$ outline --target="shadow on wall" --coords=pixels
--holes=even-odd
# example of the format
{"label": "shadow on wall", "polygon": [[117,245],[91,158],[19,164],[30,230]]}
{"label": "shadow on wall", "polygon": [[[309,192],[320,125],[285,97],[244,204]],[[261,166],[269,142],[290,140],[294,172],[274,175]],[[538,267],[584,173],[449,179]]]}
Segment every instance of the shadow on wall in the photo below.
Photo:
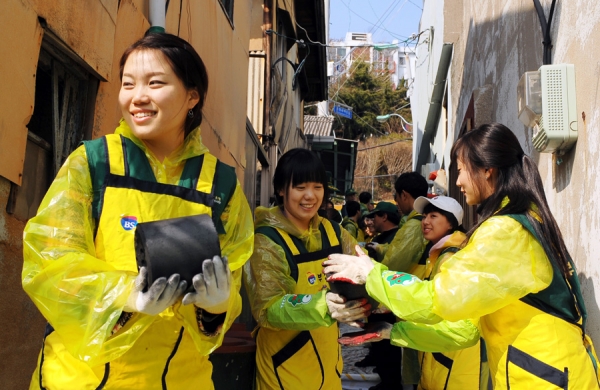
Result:
{"label": "shadow on wall", "polygon": [[[463,21],[469,25],[468,36],[464,47],[456,46],[452,65],[454,69],[462,69],[462,80],[457,80],[453,76],[453,85],[462,85],[457,105],[457,119],[454,126],[460,126],[467,110],[471,96],[488,85],[492,85],[491,112],[481,107],[475,107],[474,123],[479,124],[491,121],[503,123],[514,131],[524,149],[538,165],[540,161],[540,154],[533,149],[532,140],[532,130],[524,126],[518,119],[517,96],[517,85],[523,73],[536,70],[543,65],[543,36],[538,16],[532,1],[523,6],[523,12],[507,12],[498,17],[489,19],[477,24],[472,18]],[[559,193],[570,185],[577,144],[569,152],[558,158],[554,156],[547,169],[552,169],[552,186]],[[557,2],[552,24],[551,40],[556,41],[556,27],[560,25],[562,2]],[[580,137],[585,137],[585,122]],[[460,128],[456,128],[454,134],[459,134]]]}
{"label": "shadow on wall", "polygon": [[[587,313],[586,332],[588,335],[593,334],[600,334],[600,311],[596,297],[594,285],[594,277],[588,277],[583,273],[578,274],[581,286],[582,293],[584,297]],[[600,345],[600,340],[593,340],[597,351]]]}
{"label": "shadow on wall", "polygon": [[[546,170],[544,177],[556,192],[560,193],[578,183],[573,183],[574,166],[576,153],[586,153],[585,144],[579,144],[587,138],[587,122],[582,112],[578,112],[580,141],[565,155],[549,159],[536,151],[532,144],[532,129],[526,127],[518,120],[517,93],[517,85],[523,72],[538,70],[543,64],[543,37],[538,16],[531,1],[522,3],[521,12],[511,12],[477,23],[467,16],[463,20],[465,28],[468,32],[464,46],[457,40],[452,65],[454,75],[452,75],[453,95],[457,96],[456,109],[455,134],[459,133],[463,119],[467,114],[470,99],[474,92],[483,90],[487,85],[491,85],[491,111],[483,110],[484,106],[475,107],[474,122],[491,121],[503,123],[515,132],[522,146],[535,162]],[[595,336],[596,346],[600,345],[600,309],[594,281],[599,279],[595,269],[591,277],[584,274],[579,275],[588,314],[587,333]],[[563,233],[570,231],[572,242],[581,244],[587,241],[583,232],[578,230],[577,214],[565,218],[571,219],[572,227],[562,225]],[[557,26],[561,26],[561,9],[564,2],[557,2],[552,27],[552,40],[557,42]],[[491,4],[490,0],[481,2],[478,19],[483,20]],[[477,7],[478,1],[464,1],[465,7]],[[462,12],[467,15],[469,11],[458,9],[455,15],[460,18]],[[591,226],[595,224],[592,217],[592,222],[584,222]],[[587,260],[582,258],[579,264],[583,264]],[[579,206],[571,206],[575,210],[579,210]],[[577,169],[586,169],[578,166]]]}

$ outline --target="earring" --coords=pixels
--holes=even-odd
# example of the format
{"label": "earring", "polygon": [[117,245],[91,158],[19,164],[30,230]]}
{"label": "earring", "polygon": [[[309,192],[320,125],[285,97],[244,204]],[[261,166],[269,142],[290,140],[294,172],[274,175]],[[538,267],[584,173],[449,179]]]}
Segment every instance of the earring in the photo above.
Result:
{"label": "earring", "polygon": [[194,116],[194,113],[192,109],[189,109],[188,113],[188,117],[191,118],[195,117]]}

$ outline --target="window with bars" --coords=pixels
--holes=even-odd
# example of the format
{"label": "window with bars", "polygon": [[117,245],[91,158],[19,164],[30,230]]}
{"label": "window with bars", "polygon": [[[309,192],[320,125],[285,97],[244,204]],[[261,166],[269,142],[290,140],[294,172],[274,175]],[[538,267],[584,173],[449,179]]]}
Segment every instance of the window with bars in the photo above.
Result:
{"label": "window with bars", "polygon": [[36,75],[35,102],[33,114],[27,126],[28,130],[22,185],[12,184],[6,211],[19,220],[26,220],[34,216],[41,201],[51,182],[66,159],[82,140],[91,138],[95,101],[99,80],[73,59],[77,57],[71,52],[65,52],[66,47],[52,37],[44,39],[40,52]]}

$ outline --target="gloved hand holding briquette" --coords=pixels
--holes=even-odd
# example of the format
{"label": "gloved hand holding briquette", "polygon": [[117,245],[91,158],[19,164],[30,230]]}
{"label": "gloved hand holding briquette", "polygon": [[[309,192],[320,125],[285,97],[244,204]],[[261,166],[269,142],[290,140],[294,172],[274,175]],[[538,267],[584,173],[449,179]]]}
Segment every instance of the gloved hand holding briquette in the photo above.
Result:
{"label": "gloved hand holding briquette", "polygon": [[357,256],[346,255],[342,254],[330,254],[327,260],[323,262],[324,269],[323,271],[327,277],[327,282],[335,282],[340,281],[355,284],[366,284],[366,280],[369,273],[375,266],[369,256],[365,254],[361,247],[357,245],[355,248]]}
{"label": "gloved hand holding briquette", "polygon": [[364,326],[364,319],[369,316],[371,310],[371,306],[366,298],[347,301],[343,296],[329,291],[326,295],[326,301],[331,317],[339,322],[346,323],[351,326],[360,327]]}
{"label": "gloved hand holding briquette", "polygon": [[202,267],[203,272],[194,276],[193,279],[194,292],[189,292],[184,296],[183,301],[184,305],[192,304],[212,314],[220,314],[226,312],[229,304],[231,276],[231,272],[226,257],[213,256],[213,259],[204,260]]}
{"label": "gloved hand holding briquette", "polygon": [[138,312],[150,315],[156,315],[160,313],[170,306],[174,304],[187,288],[187,281],[180,281],[180,274],[175,274],[171,275],[168,280],[164,277],[156,279],[146,292],[143,292],[147,284],[147,271],[146,267],[141,267],[137,276],[134,282],[134,287],[124,308],[125,312]]}

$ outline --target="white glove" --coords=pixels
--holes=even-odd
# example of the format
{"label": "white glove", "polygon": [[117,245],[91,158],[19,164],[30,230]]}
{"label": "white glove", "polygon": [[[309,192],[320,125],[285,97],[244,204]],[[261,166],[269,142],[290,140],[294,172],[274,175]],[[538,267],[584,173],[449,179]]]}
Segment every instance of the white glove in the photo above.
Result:
{"label": "white glove", "polygon": [[220,314],[226,312],[229,304],[231,274],[226,257],[214,256],[212,260],[208,259],[204,261],[202,265],[203,273],[193,276],[193,284],[195,291],[186,294],[183,299],[183,304],[187,305],[192,303],[198,307],[212,314]]}
{"label": "white glove", "polygon": [[346,301],[346,298],[338,294],[329,291],[326,295],[326,302],[330,313],[332,317],[339,322],[346,323],[352,326],[361,327],[363,326],[363,322],[358,320],[366,319],[370,313],[371,306],[365,298],[361,299]]}
{"label": "white glove", "polygon": [[337,340],[340,344],[348,346],[356,346],[361,345],[367,342],[375,342],[390,338],[393,325],[387,322],[368,323],[364,330],[360,332],[348,333],[345,334]]}
{"label": "white glove", "polygon": [[348,282],[354,284],[365,284],[368,274],[374,267],[372,260],[365,254],[360,246],[356,245],[355,249],[358,256],[354,256],[339,254],[335,254],[329,255],[328,260],[323,262],[324,269],[323,271],[327,276],[327,282],[335,282],[339,281],[344,282]]}
{"label": "white glove", "polygon": [[170,276],[168,280],[164,277],[156,279],[146,292],[142,292],[147,283],[147,271],[146,267],[141,267],[134,283],[134,287],[125,306],[124,311],[129,312],[138,312],[150,315],[157,315],[176,302],[186,289],[187,285],[187,281],[180,281],[180,274],[174,274]]}

